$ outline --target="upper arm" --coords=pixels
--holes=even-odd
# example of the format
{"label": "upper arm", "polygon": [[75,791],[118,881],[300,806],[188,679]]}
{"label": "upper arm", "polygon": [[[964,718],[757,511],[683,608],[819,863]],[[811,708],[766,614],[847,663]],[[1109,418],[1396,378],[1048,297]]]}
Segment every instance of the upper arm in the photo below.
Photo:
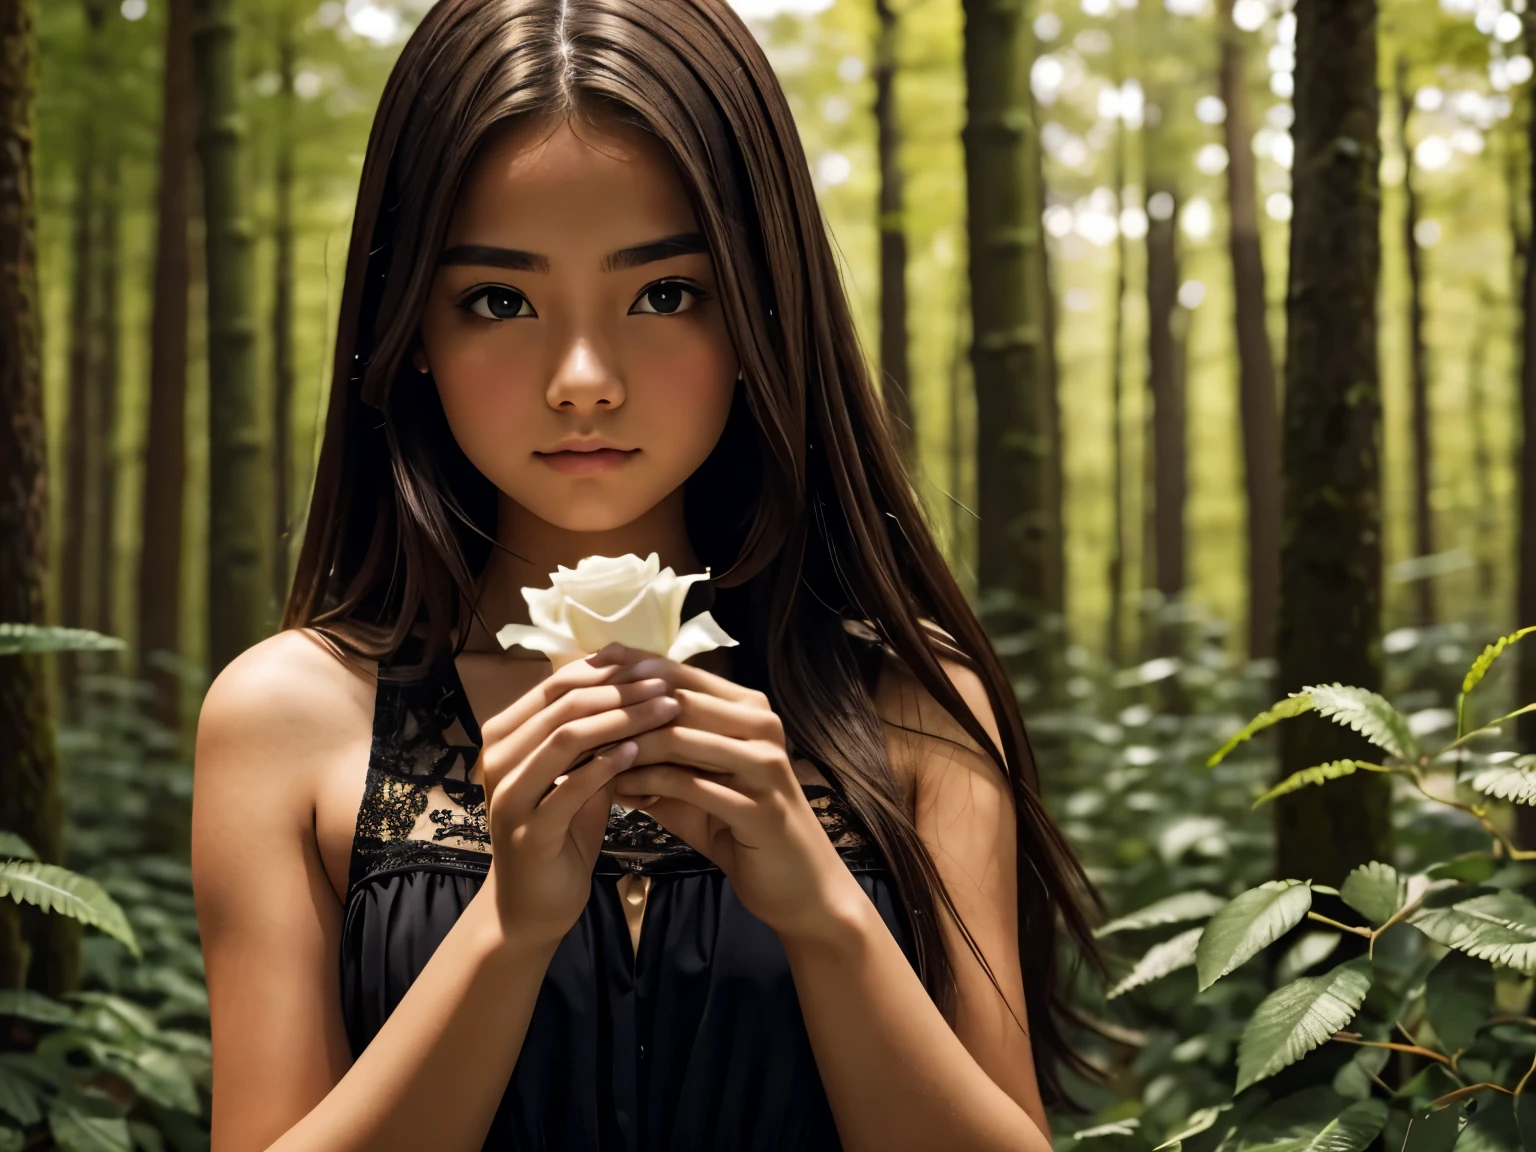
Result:
{"label": "upper arm", "polygon": [[[955,976],[957,996],[948,1019],[957,1036],[985,1072],[1049,1134],[1028,1036],[1020,953],[1018,911],[1016,815],[1009,782],[992,758],[908,671],[887,660],[875,692],[875,706],[885,724],[892,763],[911,796],[917,831],[928,849],[958,913],[1005,995],[1001,997],[950,915],[939,905],[942,938]],[[1002,742],[984,684],[974,671],[958,662],[940,658],[940,663],[961,697],[998,747]]]}
{"label": "upper arm", "polygon": [[372,705],[360,717],[360,678],[302,631],[290,630],[264,640],[231,662],[212,683],[201,707],[196,741],[192,838],[193,885],[210,1000],[213,1049],[213,1148],[218,1152],[264,1149],[323,1099],[351,1064],[351,1056],[342,1021],[338,972],[342,910],[324,872],[314,829],[315,784],[321,770],[341,756],[367,753]]}

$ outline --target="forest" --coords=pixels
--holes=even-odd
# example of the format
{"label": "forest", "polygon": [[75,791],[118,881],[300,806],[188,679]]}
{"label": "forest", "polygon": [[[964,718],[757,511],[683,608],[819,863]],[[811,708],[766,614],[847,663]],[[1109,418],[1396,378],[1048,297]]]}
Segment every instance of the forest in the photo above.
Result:
{"label": "forest", "polygon": [[[1103,899],[1102,967],[1069,955],[1085,1070],[1050,1114],[1058,1152],[1512,1152],[1536,1149],[1536,205],[1536,11],[1523,0],[731,0],[763,46],[790,100],[861,333],[928,519],[1010,673],[1040,767],[1042,796]],[[0,1087],[0,1148],[87,1152],[207,1149],[211,1084],[208,1008],[188,864],[194,734],[202,692],[231,658],[280,627],[320,440],[350,220],[373,112],[392,63],[429,0],[0,0],[0,897]]]}

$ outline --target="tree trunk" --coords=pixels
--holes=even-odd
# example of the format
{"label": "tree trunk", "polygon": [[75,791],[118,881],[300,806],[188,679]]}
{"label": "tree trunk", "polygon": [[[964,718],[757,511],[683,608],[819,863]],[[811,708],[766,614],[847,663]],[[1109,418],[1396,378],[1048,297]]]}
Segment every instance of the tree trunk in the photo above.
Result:
{"label": "tree trunk", "polygon": [[1266,658],[1274,655],[1274,632],[1278,603],[1280,496],[1279,436],[1274,364],[1266,320],[1268,307],[1259,223],[1251,118],[1243,41],[1231,18],[1232,0],[1220,0],[1218,7],[1221,43],[1220,88],[1225,107],[1224,140],[1229,159],[1226,171],[1229,217],[1229,246],[1233,280],[1235,335],[1239,362],[1241,418],[1247,503],[1248,647],[1250,658]]}
{"label": "tree trunk", "polygon": [[[1148,380],[1152,409],[1152,551],[1155,557],[1153,586],[1160,592],[1165,603],[1172,604],[1182,596],[1185,583],[1187,467],[1185,431],[1185,389],[1182,329],[1185,319],[1178,307],[1179,271],[1176,228],[1178,197],[1174,188],[1149,180],[1149,191],[1163,191],[1173,198],[1176,211],[1165,220],[1150,221],[1147,238]],[[1160,649],[1167,649],[1173,637],[1165,634],[1156,638]]]}
{"label": "tree trunk", "polygon": [[272,323],[274,369],[273,412],[273,458],[275,526],[273,554],[274,591],[277,619],[281,618],[288,591],[291,491],[291,412],[295,381],[293,344],[294,252],[294,157],[296,142],[293,127],[295,118],[294,79],[297,48],[295,40],[296,15],[286,10],[280,17],[278,52],[280,87],[279,139],[275,178],[274,278],[275,288]]}
{"label": "tree trunk", "polygon": [[[116,496],[120,479],[116,462],[118,397],[121,381],[121,198],[119,192],[121,173],[121,149],[116,141],[109,141],[104,150],[98,253],[98,337],[92,384],[96,399],[93,438],[94,542],[91,550],[96,559],[96,578],[93,586],[94,602],[90,615],[93,628],[108,634],[118,634],[115,622],[115,575],[118,569],[114,556]],[[118,662],[114,653],[97,653],[89,663],[95,667],[112,667]]]}
{"label": "tree trunk", "polygon": [[962,134],[966,157],[970,276],[973,323],[972,358],[976,396],[979,538],[978,585],[983,598],[1010,602],[1003,627],[1037,626],[1050,601],[1052,562],[1048,503],[1050,475],[1047,390],[1051,380],[1045,331],[1049,318],[1046,306],[1041,186],[1033,153],[1039,144],[1029,77],[1034,54],[1030,5],[1013,0],[965,0],[964,58],[967,82],[967,122]]}
{"label": "tree trunk", "polygon": [[[1112,522],[1107,578],[1109,602],[1106,642],[1107,655],[1112,667],[1124,661],[1124,625],[1126,526],[1124,427],[1124,305],[1127,288],[1127,245],[1123,230],[1116,229],[1115,277],[1113,284],[1110,383]],[[1125,129],[1123,124],[1117,128],[1113,174],[1117,210],[1124,211],[1125,151]]]}
{"label": "tree trunk", "polygon": [[895,93],[898,41],[898,20],[889,0],[874,0],[879,29],[874,56],[875,112],[880,177],[879,198],[880,268],[880,358],[883,396],[910,468],[916,466],[916,433],[910,386],[907,292],[906,288],[907,254],[904,212],[904,182],[901,168],[900,129]]}
{"label": "tree trunk", "polygon": [[[1523,325],[1519,400],[1522,449],[1519,462],[1519,490],[1517,624],[1521,626],[1536,624],[1536,257],[1530,235],[1525,237],[1522,299]],[[1536,645],[1529,639],[1514,649],[1519,658],[1517,690],[1519,704],[1536,702]],[[1531,222],[1536,229],[1536,110],[1527,115],[1528,130],[1526,162],[1529,170],[1526,185]],[[1527,753],[1536,753],[1536,713],[1528,713],[1517,720],[1519,741]],[[1536,843],[1536,810],[1520,804],[1518,811],[1526,817],[1519,829],[1526,847]],[[1524,18],[1527,41],[1536,35],[1536,12],[1528,10]]]}
{"label": "tree trunk", "polygon": [[191,49],[192,0],[169,0],[167,15],[155,263],[151,328],[151,371],[137,592],[139,675],[154,684],[153,714],[160,724],[175,734],[181,731],[181,680],[157,655],[179,657],[187,379],[190,265],[188,222],[191,209],[190,182],[194,130]]}
{"label": "tree trunk", "polygon": [[1497,538],[1492,453],[1487,434],[1488,405],[1486,359],[1487,345],[1495,338],[1489,321],[1495,307],[1485,284],[1479,290],[1475,325],[1468,369],[1468,418],[1472,442],[1474,492],[1470,520],[1474,527],[1474,547],[1476,558],[1478,601],[1486,613],[1493,603],[1495,569],[1491,548]]}
{"label": "tree trunk", "polygon": [[[1407,131],[1415,96],[1407,84],[1407,60],[1399,55],[1395,70],[1395,93],[1398,110],[1399,143],[1404,159],[1403,187],[1405,200],[1403,236],[1408,269],[1409,313],[1408,317],[1414,505],[1414,552],[1417,557],[1427,557],[1435,553],[1435,538],[1430,496],[1432,473],[1432,445],[1430,437],[1429,387],[1424,328],[1422,257],[1416,236],[1419,214],[1414,179],[1413,154]],[[1425,627],[1436,621],[1434,577],[1425,574],[1415,582],[1415,622]]]}
{"label": "tree trunk", "polygon": [[230,660],[263,637],[269,584],[263,565],[264,542],[272,519],[266,496],[255,359],[250,237],[243,204],[243,159],[245,128],[240,105],[237,29],[233,0],[194,0],[193,51],[199,118],[197,142],[202,164],[206,227],[209,391],[208,674],[215,677]]}
{"label": "tree trunk", "polygon": [[[1380,687],[1381,571],[1380,455],[1381,417],[1375,315],[1380,255],[1376,5],[1374,0],[1302,0],[1296,5],[1294,211],[1289,265],[1288,324],[1283,440],[1284,489],[1277,688],[1282,693],[1333,680],[1375,690]],[[1378,774],[1361,773],[1323,788],[1302,789],[1277,802],[1278,874],[1337,885],[1352,867],[1373,859],[1390,859],[1389,787]],[[1360,736],[1312,715],[1279,726],[1281,775],[1329,761],[1374,755]]]}
{"label": "tree trunk", "polygon": [[[34,176],[35,106],[37,63],[33,0],[0,0],[0,124],[0,622],[47,624],[48,518],[46,435],[44,418]],[[63,821],[54,728],[43,657],[0,656],[0,812],[0,829],[22,835],[45,861],[63,862]],[[0,988],[31,986],[55,996],[74,988],[79,968],[80,931],[77,922],[0,899]]]}

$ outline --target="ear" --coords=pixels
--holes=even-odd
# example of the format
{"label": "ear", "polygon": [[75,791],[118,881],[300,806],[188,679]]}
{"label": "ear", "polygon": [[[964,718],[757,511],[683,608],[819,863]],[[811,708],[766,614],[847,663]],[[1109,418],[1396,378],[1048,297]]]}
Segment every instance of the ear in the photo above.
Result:
{"label": "ear", "polygon": [[412,352],[411,362],[418,372],[425,375],[430,373],[430,367],[424,349],[419,346]]}

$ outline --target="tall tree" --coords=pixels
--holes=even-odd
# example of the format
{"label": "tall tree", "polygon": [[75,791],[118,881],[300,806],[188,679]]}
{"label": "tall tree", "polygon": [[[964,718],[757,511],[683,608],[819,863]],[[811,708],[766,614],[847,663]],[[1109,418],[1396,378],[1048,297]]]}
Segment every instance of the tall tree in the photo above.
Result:
{"label": "tall tree", "polygon": [[[1403,238],[1408,274],[1409,311],[1408,322],[1413,468],[1414,554],[1425,558],[1436,551],[1430,492],[1433,469],[1427,358],[1424,327],[1422,256],[1417,237],[1420,210],[1415,185],[1414,156],[1409,137],[1409,123],[1416,96],[1408,83],[1409,65],[1406,55],[1399,55],[1395,63],[1395,96],[1398,112],[1398,141],[1404,160],[1403,181],[1404,203]],[[1425,574],[1416,582],[1415,615],[1420,626],[1435,622],[1434,577]]]}
{"label": "tall tree", "polygon": [[[1381,528],[1380,481],[1381,409],[1374,308],[1380,270],[1376,0],[1302,0],[1297,4],[1293,192],[1294,203],[1287,298],[1288,334],[1283,431],[1284,490],[1277,684],[1281,693],[1335,680],[1373,690],[1380,687]],[[1352,866],[1389,856],[1388,783],[1376,774],[1360,773],[1325,789],[1305,789],[1282,798],[1277,807],[1278,873],[1337,885]],[[1325,762],[1368,756],[1363,738],[1312,715],[1280,728],[1280,773],[1285,774]]]}
{"label": "tall tree", "polygon": [[901,167],[900,124],[896,96],[898,64],[899,20],[890,0],[875,0],[878,30],[874,56],[875,112],[880,176],[879,186],[880,286],[880,357],[883,395],[910,465],[916,465],[916,432],[910,385],[907,289],[907,249],[904,204],[904,179]]}
{"label": "tall tree", "polygon": [[[46,624],[48,500],[37,255],[34,171],[36,49],[34,0],[0,0],[0,157],[0,621]],[[63,863],[63,826],[58,764],[46,672],[40,655],[0,656],[0,829],[22,835],[45,861]],[[13,988],[26,984],[55,995],[74,986],[78,970],[80,937],[76,922],[0,900],[0,987]]]}
{"label": "tall tree", "polygon": [[93,587],[94,603],[89,615],[92,627],[115,635],[115,564],[113,559],[116,518],[114,514],[120,477],[116,459],[118,397],[121,381],[121,220],[123,207],[120,189],[122,162],[121,143],[113,138],[104,145],[97,248],[96,315],[98,330],[92,374],[95,420],[90,428],[94,519],[91,526],[95,539],[91,549],[97,569]]}
{"label": "tall tree", "polygon": [[[1517,602],[1518,623],[1524,627],[1536,622],[1536,260],[1532,234],[1525,234],[1523,246],[1522,335],[1519,398],[1521,449],[1519,460],[1519,492]],[[1527,111],[1526,190],[1532,231],[1536,233],[1536,99]],[[1536,701],[1536,646],[1528,641],[1518,647],[1517,695],[1521,702]],[[1518,735],[1526,752],[1536,753],[1536,712],[1520,717]],[[1536,814],[1522,805],[1518,809],[1527,816],[1520,830],[1525,846],[1536,844]],[[1524,18],[1527,43],[1536,43],[1536,11],[1527,8]],[[1526,92],[1536,94],[1536,88],[1528,87]]]}
{"label": "tall tree", "polygon": [[1012,600],[1014,625],[1035,625],[1058,594],[1050,587],[1054,569],[1049,507],[1051,474],[1048,389],[1051,385],[1042,214],[1043,194],[1034,153],[1039,144],[1030,77],[1034,51],[1030,5],[1013,0],[964,0],[964,59],[967,88],[967,119],[962,134],[966,160],[970,284],[973,316],[972,359],[976,399],[978,513],[981,519],[977,579],[982,595],[1002,593]]}
{"label": "tall tree", "polygon": [[271,520],[261,439],[255,355],[250,239],[243,198],[245,127],[241,104],[234,0],[194,0],[193,54],[199,116],[197,142],[201,161],[206,226],[209,390],[208,671],[212,677],[242,651],[262,638],[270,585],[263,566],[265,540]]}
{"label": "tall tree", "polygon": [[[1116,231],[1114,275],[1111,306],[1110,379],[1111,535],[1107,574],[1109,605],[1107,621],[1106,651],[1111,664],[1118,665],[1124,659],[1125,629],[1123,608],[1125,599],[1126,515],[1125,442],[1124,412],[1125,302],[1127,290],[1128,243],[1122,227]],[[1122,119],[1116,128],[1113,176],[1118,219],[1123,219],[1125,206],[1126,130]]]}
{"label": "tall tree", "polygon": [[[1178,303],[1179,271],[1176,222],[1179,199],[1175,184],[1162,173],[1156,158],[1156,135],[1148,135],[1148,188],[1151,193],[1168,197],[1175,209],[1162,219],[1149,219],[1147,238],[1148,392],[1152,404],[1151,437],[1152,514],[1150,539],[1146,542],[1153,556],[1152,583],[1169,604],[1183,596],[1185,581],[1187,468],[1185,415],[1184,326],[1188,319]],[[1172,637],[1163,634],[1154,640],[1165,648]]]}
{"label": "tall tree", "polygon": [[275,518],[272,561],[274,601],[280,616],[288,590],[291,493],[291,413],[295,382],[293,337],[294,263],[294,200],[296,131],[295,73],[297,52],[296,33],[297,15],[289,4],[278,15],[278,133],[274,183],[275,214],[274,231],[274,295],[271,330],[273,350],[273,462]]}
{"label": "tall tree", "polygon": [[194,89],[192,71],[192,0],[169,0],[166,17],[156,243],[152,309],[148,423],[141,514],[142,546],[138,562],[137,586],[139,675],[154,684],[153,712],[161,724],[173,732],[180,730],[181,681],[174,671],[156,660],[156,654],[179,655],[181,646],[180,627],[189,305],[190,262],[188,226],[194,131]]}
{"label": "tall tree", "polygon": [[1267,327],[1267,293],[1259,224],[1255,162],[1251,145],[1253,134],[1243,37],[1232,20],[1233,0],[1219,0],[1220,90],[1225,107],[1224,140],[1228,158],[1226,173],[1229,226],[1228,240],[1233,281],[1235,334],[1239,365],[1239,390],[1247,511],[1248,647],[1250,658],[1272,657],[1278,598],[1280,503],[1279,429],[1273,358]]}

